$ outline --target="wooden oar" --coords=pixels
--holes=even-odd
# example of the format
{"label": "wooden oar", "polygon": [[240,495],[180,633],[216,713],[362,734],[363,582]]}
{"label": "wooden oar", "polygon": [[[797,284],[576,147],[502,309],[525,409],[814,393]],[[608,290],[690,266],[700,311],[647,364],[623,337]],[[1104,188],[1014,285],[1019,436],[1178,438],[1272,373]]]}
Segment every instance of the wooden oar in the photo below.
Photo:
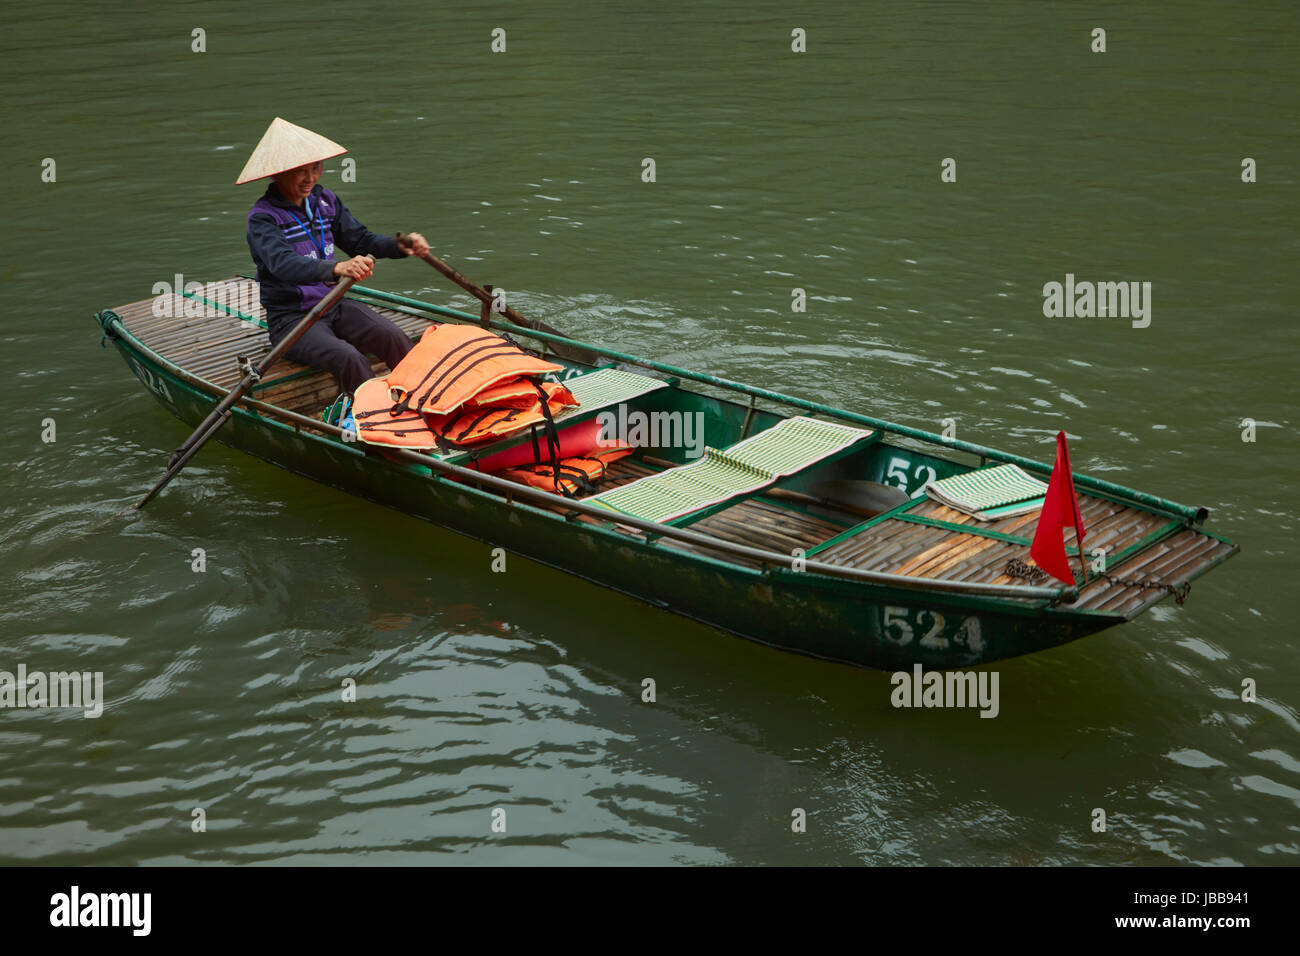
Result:
{"label": "wooden oar", "polygon": [[[488,309],[493,308],[495,300],[491,292],[471,280],[430,252],[421,257],[437,271],[473,295]],[[568,360],[590,365],[597,365],[601,357],[596,353],[576,345],[549,343],[557,355]],[[517,325],[553,335],[569,338],[564,333],[538,320],[526,318],[508,304],[504,311],[505,316]],[[407,248],[412,244],[408,236],[398,232],[396,238],[400,246]]]}
{"label": "wooden oar", "polygon": [[204,420],[192,434],[171,456],[166,473],[130,510],[140,510],[152,500],[184,467],[189,460],[230,417],[232,408],[326,311],[339,301],[356,280],[349,277],[342,280],[312,309],[300,321],[287,336],[280,340],[256,367],[249,367],[246,374]]}

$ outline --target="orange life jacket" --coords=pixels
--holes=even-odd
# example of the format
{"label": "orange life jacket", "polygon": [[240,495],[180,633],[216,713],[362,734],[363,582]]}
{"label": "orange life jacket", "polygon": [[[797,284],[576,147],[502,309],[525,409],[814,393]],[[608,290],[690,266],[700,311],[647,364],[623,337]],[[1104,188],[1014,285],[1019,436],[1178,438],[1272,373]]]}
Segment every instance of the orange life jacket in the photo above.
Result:
{"label": "orange life jacket", "polygon": [[489,407],[529,408],[538,400],[536,388],[528,378],[517,378],[500,382],[481,391],[465,401],[460,408],[467,409]]}
{"label": "orange life jacket", "polygon": [[531,382],[526,382],[533,396],[531,406],[527,408],[493,407],[458,410],[447,415],[428,415],[412,409],[401,410],[391,400],[385,380],[376,378],[363,383],[354,394],[353,411],[359,439],[367,444],[427,449],[449,446],[468,446],[507,436],[546,419],[564,408],[579,405],[569,389],[557,383],[545,383],[539,388],[547,397],[547,409],[543,410],[538,386]]}
{"label": "orange life jacket", "polygon": [[428,328],[417,344],[388,375],[387,382],[393,403],[402,406],[400,410],[413,409],[431,414],[446,414],[452,412],[473,396],[504,380],[562,371],[562,367],[531,355],[498,334],[473,326],[446,323]]}
{"label": "orange life jacket", "polygon": [[605,477],[608,465],[634,452],[632,445],[616,445],[608,448],[594,449],[585,456],[563,458],[558,461],[558,481],[555,476],[555,470],[550,463],[537,464],[526,468],[513,468],[499,472],[501,477],[568,497],[575,497],[581,491],[590,491]]}
{"label": "orange life jacket", "polygon": [[547,410],[552,416],[564,408],[579,405],[569,389],[558,383],[545,383],[539,387],[547,395],[547,409],[543,409],[538,387],[529,382],[534,398],[528,408],[504,407],[481,407],[458,410],[448,415],[427,415],[430,429],[453,445],[471,445],[511,434],[547,418]]}
{"label": "orange life jacket", "polygon": [[391,398],[387,382],[380,378],[372,378],[358,387],[353,398],[353,415],[356,422],[357,436],[362,442],[373,445],[404,447],[414,449],[432,449],[438,446],[438,436],[430,429],[425,416],[414,408],[392,413],[395,406]]}

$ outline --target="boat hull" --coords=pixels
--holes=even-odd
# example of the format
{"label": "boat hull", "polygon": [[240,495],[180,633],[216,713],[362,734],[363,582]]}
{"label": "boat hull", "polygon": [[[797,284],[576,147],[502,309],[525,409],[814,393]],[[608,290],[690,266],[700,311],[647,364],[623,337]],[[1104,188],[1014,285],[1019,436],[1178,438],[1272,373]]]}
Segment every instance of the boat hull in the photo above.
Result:
{"label": "boat hull", "polygon": [[[730,633],[784,650],[866,667],[895,671],[918,663],[930,669],[968,667],[1051,648],[1121,622],[1122,618],[1097,615],[1072,615],[1063,609],[972,595],[934,595],[908,589],[831,578],[787,568],[750,569],[660,543],[645,542],[599,526],[566,520],[556,513],[498,496],[430,472],[428,468],[391,460],[365,445],[344,443],[238,406],[216,437],[220,442],[292,472],[484,542]],[[188,424],[197,425],[221,399],[216,391],[197,387],[119,328],[105,327],[132,372],[166,410]]]}

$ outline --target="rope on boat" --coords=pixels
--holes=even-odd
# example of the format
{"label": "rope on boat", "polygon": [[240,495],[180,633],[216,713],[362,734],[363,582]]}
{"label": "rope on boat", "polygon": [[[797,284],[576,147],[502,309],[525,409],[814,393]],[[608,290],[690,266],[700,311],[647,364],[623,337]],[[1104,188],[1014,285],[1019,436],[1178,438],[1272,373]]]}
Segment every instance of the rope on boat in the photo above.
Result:
{"label": "rope on boat", "polygon": [[[1183,606],[1191,589],[1191,581],[1177,586],[1151,578],[1133,579],[1116,577],[1104,571],[1099,571],[1096,575],[1114,585],[1136,588],[1141,590],[1162,589],[1173,597],[1177,606]],[[1049,577],[1041,568],[1028,564],[1020,559],[1010,559],[1002,573],[1009,577],[1020,578],[1035,582]]]}
{"label": "rope on boat", "polygon": [[237,356],[237,364],[240,371],[246,376],[251,377],[252,382],[256,383],[261,381],[262,376],[255,366],[253,365],[250,357],[246,355]]}
{"label": "rope on boat", "polygon": [[101,348],[106,348],[110,342],[118,338],[117,334],[111,330],[112,326],[112,319],[119,318],[110,310],[104,310],[93,315],[93,318],[101,324],[102,333],[100,344]]}

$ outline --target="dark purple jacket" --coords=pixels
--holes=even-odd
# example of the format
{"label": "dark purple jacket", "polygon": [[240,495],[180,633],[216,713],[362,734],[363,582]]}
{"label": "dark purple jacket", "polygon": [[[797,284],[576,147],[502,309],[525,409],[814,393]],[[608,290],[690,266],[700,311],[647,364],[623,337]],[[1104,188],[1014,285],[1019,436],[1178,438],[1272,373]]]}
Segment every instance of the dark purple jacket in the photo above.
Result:
{"label": "dark purple jacket", "polygon": [[335,246],[350,256],[368,254],[376,257],[405,258],[394,237],[374,235],[360,223],[332,191],[317,183],[301,208],[287,201],[273,182],[249,211],[247,239],[257,271],[261,301],[269,316],[287,313],[305,313],[322,300],[336,281],[333,271]]}

